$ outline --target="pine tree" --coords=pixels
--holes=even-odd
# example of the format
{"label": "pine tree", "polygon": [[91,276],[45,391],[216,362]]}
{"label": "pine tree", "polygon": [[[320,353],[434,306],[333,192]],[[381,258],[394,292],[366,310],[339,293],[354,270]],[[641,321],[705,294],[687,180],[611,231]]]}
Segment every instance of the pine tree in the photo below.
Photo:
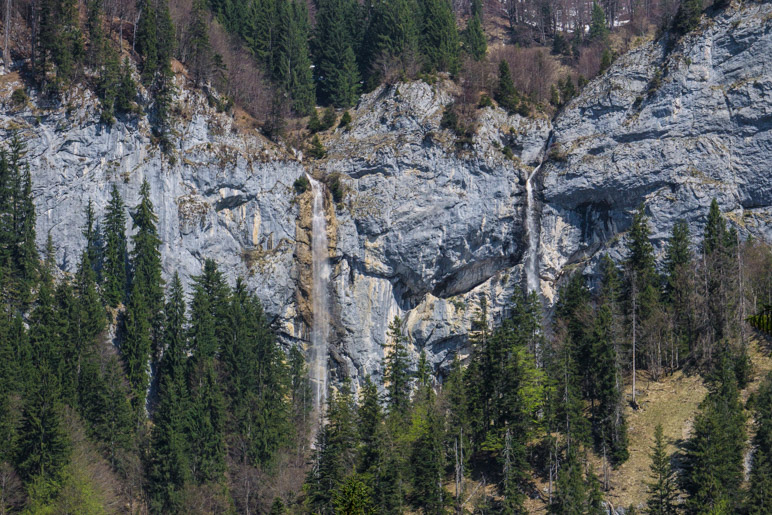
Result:
{"label": "pine tree", "polygon": [[287,393],[291,394],[289,373],[284,364],[284,356],[269,329],[265,314],[257,298],[247,292],[244,281],[239,279],[231,297],[227,315],[228,326],[222,352],[222,360],[225,371],[225,388],[229,404],[229,433],[238,435],[245,451],[241,458],[246,464],[269,466],[278,450],[288,443],[292,431],[289,406],[286,402]]}
{"label": "pine tree", "polygon": [[567,453],[567,455],[560,468],[556,485],[556,490],[552,504],[549,508],[551,513],[563,515],[584,515],[584,510],[587,499],[586,487],[582,475],[579,458],[576,450],[572,448]]}
{"label": "pine tree", "polygon": [[142,74],[143,82],[149,84],[154,78],[159,69],[159,45],[157,33],[157,16],[152,0],[139,0],[138,5],[138,11],[140,12],[135,43],[136,49],[142,60]]}
{"label": "pine tree", "polygon": [[274,60],[276,80],[283,91],[289,95],[292,100],[292,107],[298,114],[303,115],[309,113],[315,103],[315,98],[308,44],[309,33],[308,20],[308,15],[305,3],[297,0],[279,0],[278,16],[280,31],[276,48],[276,56]]}
{"label": "pine tree", "polygon": [[470,19],[463,34],[463,41],[464,49],[475,61],[483,61],[487,53],[487,39],[482,26],[482,19],[480,14],[474,14]]}
{"label": "pine tree", "polygon": [[650,469],[652,482],[648,484],[649,498],[647,502],[648,512],[653,515],[674,515],[677,511],[675,503],[677,494],[673,470],[670,461],[670,457],[666,451],[662,427],[660,423],[655,427],[654,442],[650,456],[651,462]]}
{"label": "pine tree", "polygon": [[209,41],[208,26],[206,18],[207,14],[207,9],[204,0],[195,0],[193,4],[192,14],[192,22],[189,27],[189,38],[190,54],[187,60],[193,73],[194,81],[197,86],[203,85],[209,80],[213,61],[213,52]]}
{"label": "pine tree", "polygon": [[317,438],[315,461],[316,465],[309,474],[306,484],[309,506],[314,512],[321,513],[331,512],[333,494],[338,487],[352,471],[355,464],[355,446],[357,441],[356,418],[356,406],[351,389],[350,381],[346,379],[338,392],[331,392],[328,397],[327,418],[327,423],[320,431]]}
{"label": "pine tree", "polygon": [[673,26],[676,32],[683,35],[696,28],[699,23],[701,17],[703,6],[702,0],[686,0],[681,3],[674,19],[673,20]]}
{"label": "pine tree", "polygon": [[124,341],[121,349],[133,395],[133,405],[138,425],[144,416],[146,394],[149,383],[149,362],[152,355],[158,355],[162,324],[163,292],[163,283],[161,278],[160,243],[156,227],[157,220],[150,197],[150,188],[148,182],[144,180],[140,189],[140,201],[133,215],[133,222],[136,233],[133,237],[131,289],[124,324]]}
{"label": "pine tree", "polygon": [[187,343],[184,293],[179,275],[175,273],[170,285],[168,299],[165,308],[164,354],[158,370],[159,378],[158,406],[155,412],[152,440],[152,457],[149,470],[152,504],[158,512],[172,512],[180,509],[182,490],[190,477],[190,454],[189,443],[186,432],[190,426],[190,403],[185,376]]}
{"label": "pine tree", "polygon": [[353,26],[351,20],[355,18],[358,12],[356,5],[348,0],[324,0],[320,3],[316,18],[317,22],[315,30],[314,51],[315,73],[321,99],[338,107],[350,107],[355,102],[359,84],[358,68],[354,51],[354,36],[349,28]]}
{"label": "pine tree", "polygon": [[388,335],[391,341],[390,348],[384,359],[384,379],[386,386],[389,414],[394,416],[401,417],[407,413],[409,405],[411,388],[411,373],[409,369],[409,358],[407,348],[407,336],[402,333],[402,320],[396,315],[389,326],[389,331]]}
{"label": "pine tree", "polygon": [[605,41],[608,37],[608,30],[605,13],[603,9],[597,1],[593,2],[591,17],[591,22],[588,37],[591,40]]}
{"label": "pine tree", "polygon": [[423,0],[422,10],[423,14],[423,23],[421,31],[421,52],[426,58],[426,65],[429,70],[444,71],[454,74],[459,70],[459,55],[460,47],[458,31],[454,14],[449,0]]}
{"label": "pine tree", "polygon": [[499,82],[496,94],[496,99],[500,106],[510,112],[515,112],[519,103],[519,98],[512,79],[508,63],[503,59],[499,64]]}
{"label": "pine tree", "polygon": [[441,420],[436,410],[435,399],[430,386],[424,386],[427,392],[414,413],[412,420],[411,434],[415,435],[411,448],[409,463],[412,473],[413,495],[413,502],[416,507],[420,507],[427,514],[445,514],[444,490],[442,484],[444,466],[443,462],[442,433]]}
{"label": "pine tree", "polygon": [[709,384],[710,391],[700,406],[700,410],[695,419],[691,439],[687,442],[683,479],[683,488],[689,495],[687,506],[696,511],[714,509],[728,504],[728,509],[737,508],[739,503],[740,486],[743,480],[743,459],[746,439],[745,428],[745,418],[737,389],[735,375],[728,357],[724,355],[716,372]]}
{"label": "pine tree", "polygon": [[116,185],[113,184],[103,224],[104,236],[102,280],[102,289],[105,302],[108,306],[115,307],[126,299],[128,276],[127,270],[128,258],[126,234],[126,218],[123,201]]}

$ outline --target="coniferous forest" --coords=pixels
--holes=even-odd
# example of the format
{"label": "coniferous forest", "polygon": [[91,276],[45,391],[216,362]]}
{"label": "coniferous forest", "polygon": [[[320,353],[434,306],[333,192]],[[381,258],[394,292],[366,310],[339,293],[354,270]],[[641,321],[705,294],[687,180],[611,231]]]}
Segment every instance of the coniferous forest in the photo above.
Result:
{"label": "coniferous forest", "polygon": [[[201,273],[186,281],[162,268],[158,209],[146,178],[135,198],[124,198],[114,182],[104,211],[87,200],[75,272],[63,271],[51,234],[39,249],[30,155],[16,127],[2,127],[10,135],[0,145],[0,514],[120,513],[373,514],[555,513],[772,514],[772,375],[753,361],[772,350],[772,249],[720,209],[717,199],[701,207],[704,230],[696,234],[685,219],[674,222],[664,248],[652,232],[647,206],[640,204],[622,237],[624,255],[605,254],[585,269],[570,263],[559,274],[554,304],[518,287],[502,314],[494,315],[485,294],[457,308],[473,317],[463,348],[454,349],[446,367],[435,367],[412,340],[404,319],[391,319],[379,373],[356,382],[344,377],[330,385],[323,408],[317,411],[305,349],[284,340],[245,279],[230,280],[215,258],[202,259]],[[102,129],[148,117],[150,139],[174,166],[175,118],[185,116],[175,104],[175,74],[183,74],[218,114],[244,109],[261,135],[322,161],[327,152],[319,134],[348,127],[361,94],[406,81],[451,81],[456,87],[439,124],[456,135],[456,148],[470,146],[481,109],[496,106],[508,115],[534,119],[558,113],[638,38],[657,37],[667,49],[730,2],[601,1],[289,0],[85,0],[6,0],[2,28],[18,40],[4,45],[3,62],[26,82],[11,95],[16,109],[28,104],[28,91],[52,103],[78,86],[94,92]],[[679,441],[667,437],[674,429],[657,425],[647,436],[645,471],[629,478],[647,487],[641,506],[611,506],[611,480],[632,458],[630,419],[646,406],[644,391],[675,376],[695,378],[707,390]],[[326,186],[337,204],[346,191],[337,178]],[[301,195],[312,186],[303,174],[289,190]],[[663,77],[657,73],[648,87],[652,96]],[[555,147],[546,159],[566,159]],[[510,146],[501,152],[514,162]]]}
{"label": "coniferous forest", "polygon": [[[679,371],[702,375],[708,387],[689,438],[678,449],[676,470],[659,427],[652,436],[649,513],[765,513],[772,502],[769,450],[772,427],[772,374],[746,403],[739,395],[754,377],[747,346],[769,329],[768,308],[760,308],[772,293],[772,251],[730,228],[714,200],[709,209],[704,234],[691,235],[685,223],[674,224],[662,268],[656,266],[645,209],[637,211],[627,237],[627,257],[618,265],[607,256],[600,261],[599,284],[591,285],[581,273],[570,274],[561,287],[552,319],[544,326],[538,295],[514,295],[507,318],[494,325],[483,296],[475,306],[469,357],[456,356],[446,374],[437,375],[424,358],[411,362],[400,318],[391,322],[381,385],[368,378],[358,389],[347,381],[330,390],[321,428],[314,417],[305,358],[297,347],[287,350],[278,344],[259,303],[240,280],[228,285],[214,260],[208,260],[186,293],[177,274],[165,281],[161,273],[157,220],[146,181],[128,209],[115,186],[107,211],[97,214],[89,202],[83,229],[84,249],[73,277],[59,274],[50,244],[42,256],[35,248],[35,215],[23,142],[13,138],[0,155],[0,189],[2,317],[0,323],[2,430],[0,453],[3,511],[37,513],[99,513],[106,511],[169,513],[403,513],[524,512],[527,499],[535,494],[535,480],[547,481],[551,513],[606,513],[604,477],[629,457],[625,406],[637,408],[635,392],[628,387],[635,371],[645,370],[655,379]],[[748,481],[745,476],[745,453],[754,448]]]}

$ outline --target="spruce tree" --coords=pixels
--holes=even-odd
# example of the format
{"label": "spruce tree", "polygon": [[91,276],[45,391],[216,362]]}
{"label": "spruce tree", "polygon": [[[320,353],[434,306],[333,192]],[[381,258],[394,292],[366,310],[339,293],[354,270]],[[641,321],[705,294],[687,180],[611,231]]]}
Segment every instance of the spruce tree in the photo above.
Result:
{"label": "spruce tree", "polygon": [[346,380],[341,387],[339,392],[331,392],[328,397],[327,422],[319,432],[317,439],[315,458],[315,466],[311,471],[306,481],[309,507],[316,513],[332,513],[333,493],[351,472],[355,464],[355,446],[357,441],[356,418],[356,408],[350,382]]}
{"label": "spruce tree", "polygon": [[745,508],[748,513],[753,515],[767,513],[772,509],[772,374],[768,374],[758,391],[754,396],[752,402],[754,409],[754,423],[756,431],[753,441],[754,448],[750,478],[750,486],[746,502]]}
{"label": "spruce tree", "polygon": [[702,248],[704,254],[709,255],[721,249],[724,243],[726,231],[726,224],[716,199],[714,198],[711,202],[708,215],[707,222],[704,232],[704,236]]}
{"label": "spruce tree", "polygon": [[384,358],[384,380],[386,384],[388,410],[390,415],[401,417],[406,414],[409,406],[411,387],[411,376],[409,358],[407,348],[407,336],[402,333],[402,320],[396,315],[389,326],[388,336],[391,341],[390,346]]}
{"label": "spruce tree", "polygon": [[154,78],[159,69],[159,45],[157,33],[157,17],[155,8],[151,0],[139,0],[138,5],[138,11],[141,13],[137,25],[137,33],[135,37],[135,47],[142,60],[142,74],[143,82],[149,84]]}
{"label": "spruce tree", "polygon": [[126,218],[123,200],[116,185],[113,184],[103,224],[104,237],[103,248],[102,290],[105,302],[108,306],[115,307],[124,301],[127,293],[128,273],[127,267],[128,263],[128,258],[126,234]]}
{"label": "spruce tree", "polygon": [[556,485],[556,489],[553,499],[553,503],[549,506],[550,513],[565,515],[584,515],[585,505],[587,498],[586,486],[583,480],[579,457],[574,447],[567,452],[566,460],[561,464]]}
{"label": "spruce tree", "polygon": [[692,298],[694,286],[692,279],[694,260],[689,246],[690,242],[688,225],[683,221],[679,221],[674,224],[671,236],[668,241],[665,260],[667,269],[667,277],[665,287],[665,298],[672,312],[674,327],[675,346],[676,350],[675,365],[678,366],[678,362],[681,355],[685,357],[690,348],[693,337],[693,315]]}
{"label": "spruce tree", "polygon": [[680,5],[673,21],[673,27],[677,33],[684,35],[698,26],[701,17],[703,6],[702,0],[685,0]]}
{"label": "spruce tree", "polygon": [[225,459],[226,401],[217,370],[224,337],[224,328],[227,323],[226,314],[229,291],[213,260],[206,260],[204,266],[204,273],[194,278],[193,293],[191,308],[189,342],[192,355],[188,363],[188,381],[191,397],[191,421],[187,436],[191,449],[191,467],[194,480],[201,484],[220,480],[225,469]]}
{"label": "spruce tree", "polygon": [[675,503],[677,494],[673,470],[670,461],[670,457],[666,451],[666,445],[661,424],[658,424],[655,429],[654,438],[654,445],[651,450],[650,458],[651,462],[650,469],[652,482],[647,484],[649,496],[647,503],[648,513],[655,515],[674,515],[677,511]]}
{"label": "spruce tree", "polygon": [[481,15],[475,13],[470,19],[463,34],[463,43],[464,49],[475,61],[483,61],[487,52],[487,39],[483,29]]}
{"label": "spruce tree", "polygon": [[431,71],[445,71],[455,75],[459,68],[459,55],[460,47],[458,31],[454,14],[449,0],[423,0],[422,10],[423,16],[423,22],[421,30],[421,51],[426,59],[426,67]]}
{"label": "spruce tree", "polygon": [[62,415],[61,392],[57,376],[45,362],[38,366],[35,376],[34,387],[25,401],[17,460],[17,468],[23,480],[29,484],[35,482],[44,501],[53,497],[61,486],[64,470],[70,458],[71,444],[67,435]]}
{"label": "spruce tree", "polygon": [[157,355],[161,336],[163,299],[163,283],[161,278],[160,243],[156,227],[157,220],[150,197],[149,183],[145,179],[140,189],[140,201],[133,215],[133,223],[136,234],[132,237],[133,247],[131,254],[132,270],[130,294],[124,322],[124,340],[121,348],[133,397],[133,405],[138,425],[144,416],[146,394],[149,383],[149,363],[152,355]]}
{"label": "spruce tree", "polygon": [[373,477],[377,472],[379,466],[384,457],[384,452],[381,439],[383,430],[383,415],[377,387],[367,375],[361,389],[357,412],[357,416],[359,432],[358,436],[360,444],[357,455],[357,470],[361,473]]}
{"label": "spruce tree", "polygon": [[328,102],[338,107],[350,107],[355,102],[359,84],[359,76],[355,53],[353,48],[355,41],[350,29],[352,25],[351,20],[355,18],[358,11],[356,5],[349,0],[321,0],[317,14],[314,43],[314,71],[319,89],[319,96],[323,102]]}
{"label": "spruce tree", "polygon": [[247,292],[244,281],[239,279],[231,297],[227,315],[229,331],[226,331],[222,354],[222,360],[225,371],[225,389],[229,404],[229,433],[238,435],[245,453],[240,457],[246,464],[269,466],[279,449],[288,443],[292,430],[290,419],[290,407],[286,401],[287,395],[291,393],[289,372],[284,364],[284,356],[268,326],[268,321],[257,298]]}
{"label": "spruce tree", "polygon": [[738,509],[740,499],[740,486],[743,480],[743,460],[746,440],[745,427],[745,419],[737,388],[735,375],[728,357],[724,355],[714,376],[709,383],[710,392],[700,406],[700,410],[695,419],[691,438],[687,443],[683,479],[683,488],[688,494],[687,506],[695,511],[715,509],[724,506],[730,509]]}
{"label": "spruce tree", "polygon": [[96,216],[94,211],[92,199],[89,199],[86,209],[86,222],[84,227],[82,233],[86,241],[85,252],[92,270],[96,272],[99,268],[101,250],[99,230],[97,226]]}
{"label": "spruce tree", "polygon": [[600,5],[596,0],[593,3],[591,15],[591,22],[588,37],[591,40],[605,41],[608,37],[608,30],[605,13]]}
{"label": "spruce tree", "polygon": [[315,103],[315,98],[308,44],[309,34],[308,15],[305,3],[297,0],[279,0],[278,17],[280,30],[276,48],[276,56],[274,60],[276,80],[283,91],[291,97],[293,110],[302,116],[309,113]]}
{"label": "spruce tree", "polygon": [[442,428],[440,418],[436,408],[435,398],[430,386],[425,386],[424,400],[417,406],[412,418],[411,433],[416,435],[411,447],[409,463],[412,472],[413,502],[416,507],[422,509],[425,514],[444,514],[446,502],[442,485],[444,464],[443,462],[444,454],[442,446]]}
{"label": "spruce tree", "polygon": [[159,382],[158,405],[155,411],[154,423],[152,435],[152,456],[148,472],[151,488],[151,504],[158,512],[173,512],[180,509],[182,492],[186,482],[190,480],[190,456],[189,441],[185,433],[190,426],[190,401],[185,377],[187,343],[184,293],[179,275],[175,273],[170,285],[165,311],[164,352],[158,371],[160,377]]}
{"label": "spruce tree", "polygon": [[515,112],[519,103],[519,98],[512,79],[509,66],[505,60],[501,60],[499,64],[499,82],[496,94],[496,99],[500,106],[510,112]]}
{"label": "spruce tree", "polygon": [[[407,71],[408,66],[416,61],[419,56],[419,33],[421,18],[415,15],[420,11],[414,0],[395,0],[388,2],[378,2],[373,7],[373,12],[364,49],[365,56],[365,69],[374,70],[384,64],[389,67],[393,66],[403,73]],[[369,78],[370,86],[374,88],[375,84],[384,78],[377,70]]]}
{"label": "spruce tree", "polygon": [[160,249],[161,241],[158,234],[157,225],[158,221],[150,196],[150,185],[145,178],[140,188],[140,201],[132,215],[135,233],[132,238],[133,248],[131,252],[131,294],[140,294],[146,303],[148,322],[152,324],[151,337],[154,352],[157,356],[162,326],[161,321],[163,306],[163,281],[161,275],[161,260]]}

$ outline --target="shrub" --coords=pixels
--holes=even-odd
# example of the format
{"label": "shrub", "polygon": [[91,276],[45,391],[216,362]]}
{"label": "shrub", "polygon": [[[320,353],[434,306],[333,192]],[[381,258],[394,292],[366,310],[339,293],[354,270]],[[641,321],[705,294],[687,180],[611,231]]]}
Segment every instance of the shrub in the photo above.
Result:
{"label": "shrub", "polygon": [[341,180],[339,174],[335,173],[328,177],[327,184],[329,190],[332,196],[335,203],[337,204],[341,203],[345,195],[345,188]]}
{"label": "shrub", "polygon": [[318,114],[315,108],[312,108],[311,114],[308,123],[307,127],[310,132],[313,133],[319,132],[322,129],[320,120],[319,119]]}
{"label": "shrub", "polygon": [[13,91],[11,96],[11,100],[14,106],[19,107],[24,106],[28,102],[29,98],[24,88],[18,88]]}
{"label": "shrub", "polygon": [[294,181],[293,186],[294,189],[297,194],[302,194],[309,190],[311,186],[307,177],[304,173]]}
{"label": "shrub", "polygon": [[341,128],[347,127],[351,123],[352,119],[350,114],[349,111],[345,111],[342,116],[339,122],[338,127]]}
{"label": "shrub", "polygon": [[311,157],[318,159],[324,158],[326,154],[326,150],[325,148],[319,139],[318,135],[315,135],[311,142],[311,146],[308,153]]}
{"label": "shrub", "polygon": [[334,126],[337,119],[335,111],[333,106],[329,106],[325,109],[323,117],[321,121],[321,126],[322,130],[327,130]]}
{"label": "shrub", "polygon": [[490,107],[494,106],[492,100],[489,95],[485,94],[483,94],[480,98],[478,105],[479,108]]}
{"label": "shrub", "polygon": [[456,132],[458,128],[458,115],[455,108],[455,104],[449,104],[445,106],[440,124],[442,128],[449,129]]}

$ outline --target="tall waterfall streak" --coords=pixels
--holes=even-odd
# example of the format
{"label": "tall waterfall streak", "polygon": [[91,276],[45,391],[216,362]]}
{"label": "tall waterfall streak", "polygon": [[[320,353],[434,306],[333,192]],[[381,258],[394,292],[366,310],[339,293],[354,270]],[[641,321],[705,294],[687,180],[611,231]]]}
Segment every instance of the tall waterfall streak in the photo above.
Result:
{"label": "tall waterfall streak", "polygon": [[546,159],[547,154],[552,142],[553,134],[551,131],[546,142],[540,153],[539,163],[527,177],[525,186],[526,192],[526,215],[525,219],[527,235],[527,247],[524,254],[524,269],[526,276],[526,293],[535,292],[540,293],[538,253],[539,249],[539,229],[537,219],[537,207],[534,199],[533,184],[533,180],[537,175]]}
{"label": "tall waterfall streak", "polygon": [[538,230],[536,226],[536,208],[534,198],[532,180],[538,172],[541,167],[541,162],[528,176],[525,184],[526,194],[526,217],[525,217],[528,245],[525,254],[524,264],[526,277],[526,284],[527,292],[539,291],[538,262],[537,263],[539,239]]}
{"label": "tall waterfall streak", "polygon": [[311,177],[307,176],[311,184],[313,196],[312,241],[312,297],[313,319],[311,336],[310,373],[315,392],[314,403],[315,412],[320,416],[324,409],[327,386],[327,372],[329,321],[329,292],[330,266],[328,256],[328,243],[324,204],[324,194],[322,185]]}

